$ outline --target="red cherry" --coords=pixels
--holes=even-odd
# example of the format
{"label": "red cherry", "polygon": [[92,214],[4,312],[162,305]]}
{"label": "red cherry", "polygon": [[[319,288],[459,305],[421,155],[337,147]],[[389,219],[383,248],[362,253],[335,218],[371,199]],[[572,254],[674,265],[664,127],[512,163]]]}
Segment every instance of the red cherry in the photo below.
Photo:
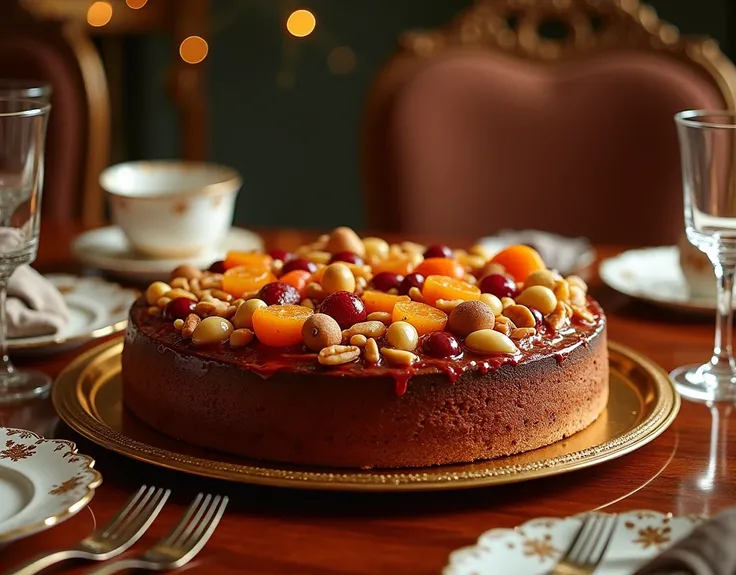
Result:
{"label": "red cherry", "polygon": [[506,297],[513,297],[516,293],[516,284],[512,279],[504,275],[498,274],[491,274],[481,279],[479,286],[482,293],[489,293],[499,298]]}
{"label": "red cherry", "polygon": [[399,293],[402,295],[407,295],[411,288],[415,287],[421,291],[423,288],[425,282],[425,278],[422,274],[414,272],[407,275],[403,280],[399,288]]}
{"label": "red cherry", "polygon": [[292,253],[282,249],[273,249],[268,252],[269,256],[275,260],[280,260],[283,262],[287,262],[296,257]]}
{"label": "red cherry", "polygon": [[263,286],[258,293],[257,298],[262,300],[268,305],[275,305],[298,304],[301,300],[299,291],[291,285],[280,282],[272,282]]}
{"label": "red cherry", "polygon": [[317,270],[317,265],[307,260],[303,258],[295,258],[285,262],[281,271],[282,275],[295,270],[302,270],[307,271],[314,274]]}
{"label": "red cherry", "polygon": [[422,346],[422,351],[429,356],[437,358],[446,358],[460,355],[462,351],[460,345],[454,336],[446,332],[438,332],[429,333],[424,339]]}
{"label": "red cherry", "polygon": [[207,270],[213,273],[221,274],[225,273],[226,269],[225,266],[224,261],[220,260],[211,264],[211,266]]}
{"label": "red cherry", "polygon": [[166,305],[163,311],[163,318],[170,321],[178,319],[185,319],[189,314],[193,313],[196,306],[195,302],[187,298],[181,297],[172,300]]}
{"label": "red cherry", "polygon": [[331,316],[339,324],[342,329],[346,329],[357,323],[362,322],[366,320],[366,312],[364,303],[360,298],[351,292],[343,291],[339,291],[331,294],[325,298],[319,308],[319,312]]}
{"label": "red cherry", "polygon": [[449,246],[441,244],[435,244],[426,249],[424,254],[424,258],[450,258],[454,257],[452,250]]}
{"label": "red cherry", "polygon": [[371,287],[377,290],[387,292],[392,289],[399,289],[402,281],[404,277],[393,272],[380,272],[374,276],[370,282]]}
{"label": "red cherry", "polygon": [[363,265],[364,261],[361,257],[353,252],[347,251],[343,251],[335,254],[331,257],[330,263],[339,262],[345,262],[357,265]]}

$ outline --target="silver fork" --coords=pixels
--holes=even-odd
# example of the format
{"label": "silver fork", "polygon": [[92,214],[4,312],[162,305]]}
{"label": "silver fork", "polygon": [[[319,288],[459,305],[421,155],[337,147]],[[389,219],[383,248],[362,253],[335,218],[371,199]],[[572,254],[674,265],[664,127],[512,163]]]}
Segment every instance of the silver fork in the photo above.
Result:
{"label": "silver fork", "polygon": [[586,515],[581,528],[567,551],[550,575],[592,575],[600,563],[611,540],[616,526],[616,516],[602,513],[591,513]]}
{"label": "silver fork", "polygon": [[88,571],[85,575],[105,575],[126,569],[168,570],[177,568],[184,565],[197,555],[207,542],[217,526],[229,501],[227,496],[220,496],[204,495],[200,492],[173,530],[138,557],[126,558]]}
{"label": "silver fork", "polygon": [[5,575],[32,575],[50,566],[66,560],[77,559],[104,561],[116,557],[131,547],[143,534],[156,518],[169,496],[171,491],[143,485],[128,501],[125,506],[112,520],[79,543],[75,548],[55,551],[38,556]]}

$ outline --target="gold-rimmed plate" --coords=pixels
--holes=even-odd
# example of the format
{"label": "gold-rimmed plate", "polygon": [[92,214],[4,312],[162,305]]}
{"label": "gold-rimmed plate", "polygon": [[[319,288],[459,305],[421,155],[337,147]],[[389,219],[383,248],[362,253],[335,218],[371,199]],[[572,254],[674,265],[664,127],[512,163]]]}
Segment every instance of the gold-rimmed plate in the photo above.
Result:
{"label": "gold-rimmed plate", "polygon": [[58,378],[52,392],[53,403],[65,423],[88,439],[121,454],[156,465],[198,475],[246,483],[307,489],[382,491],[458,489],[517,482],[582,469],[626,454],[653,440],[671,424],[679,410],[680,400],[664,371],[642,356],[618,344],[609,343],[610,371],[610,394],[607,408],[591,426],[567,439],[546,447],[518,455],[470,464],[413,469],[373,470],[342,470],[289,465],[242,459],[184,444],[153,430],[123,407],[120,356],[123,344],[119,339],[99,346],[76,360]]}
{"label": "gold-rimmed plate", "polygon": [[88,456],[79,454],[74,443],[64,440],[46,439],[28,430],[0,427],[0,545],[46,529],[74,515],[88,504],[102,480],[101,475],[93,468],[94,460]]}

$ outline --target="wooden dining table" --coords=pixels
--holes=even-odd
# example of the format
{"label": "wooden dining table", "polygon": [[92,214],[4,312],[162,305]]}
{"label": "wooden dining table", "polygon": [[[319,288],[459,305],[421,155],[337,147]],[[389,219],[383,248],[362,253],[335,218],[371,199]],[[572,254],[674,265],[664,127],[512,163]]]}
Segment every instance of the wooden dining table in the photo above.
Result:
{"label": "wooden dining table", "polygon": [[[714,514],[736,502],[736,457],[729,457],[729,449],[736,444],[732,405],[707,405],[684,400],[675,423],[654,441],[625,456],[572,473],[509,485],[441,492],[357,493],[312,491],[252,486],[192,476],[124,458],[84,439],[59,422],[49,399],[0,409],[0,419],[5,426],[25,428],[76,442],[80,451],[93,457],[104,480],[90,504],[75,516],[50,529],[0,548],[0,574],[41,551],[72,546],[112,517],[141,484],[171,488],[173,494],[157,520],[130,553],[141,552],[169,530],[198,492],[228,494],[231,502],[216,532],[200,554],[185,570],[210,575],[244,573],[259,575],[438,574],[446,564],[450,551],[473,544],[480,534],[494,527],[512,527],[537,516],[558,517],[599,509],[615,512],[644,509],[676,514]],[[695,316],[657,308],[616,293],[599,282],[597,264],[631,246],[600,246],[596,246],[598,261],[589,271],[590,292],[602,305],[608,317],[608,338],[639,351],[668,371],[682,364],[707,361],[712,351],[714,320],[708,315]],[[39,270],[90,273],[71,260],[70,243],[83,229],[79,225],[48,222],[42,228],[39,254],[35,265]],[[91,342],[83,347],[52,355],[15,358],[17,365],[42,369],[54,377],[79,354],[100,342]],[[268,246],[291,249],[318,236],[318,231],[258,230]],[[83,573],[90,564],[76,564],[63,567],[61,573]],[[468,247],[473,238],[445,238],[456,247]]]}

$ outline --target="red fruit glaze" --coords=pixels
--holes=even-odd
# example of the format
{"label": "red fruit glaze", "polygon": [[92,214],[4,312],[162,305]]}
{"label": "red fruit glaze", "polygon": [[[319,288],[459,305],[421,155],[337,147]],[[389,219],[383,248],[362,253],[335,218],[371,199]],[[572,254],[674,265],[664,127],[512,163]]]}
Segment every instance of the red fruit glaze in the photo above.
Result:
{"label": "red fruit glaze", "polygon": [[304,270],[314,274],[317,270],[317,265],[303,258],[295,258],[284,263],[281,273],[283,275],[291,271],[296,270]]}
{"label": "red fruit glaze", "polygon": [[299,291],[291,285],[280,282],[272,282],[263,286],[258,293],[257,298],[262,300],[268,305],[277,305],[298,304],[301,300]]}
{"label": "red fruit glaze", "polygon": [[374,276],[370,282],[370,287],[371,287],[379,291],[387,292],[391,289],[399,289],[404,276],[391,272],[380,272]]}
{"label": "red fruit glaze", "polygon": [[196,306],[195,302],[187,298],[181,297],[179,298],[175,298],[166,305],[163,311],[163,318],[170,321],[178,319],[185,319],[191,313],[193,313]]}
{"label": "red fruit glaze", "polygon": [[489,293],[499,298],[506,297],[514,297],[516,293],[516,284],[512,279],[504,275],[498,274],[492,274],[482,278],[478,286],[482,293]]}
{"label": "red fruit glaze", "polygon": [[415,287],[421,291],[423,288],[425,281],[424,275],[415,272],[407,275],[403,280],[399,289],[400,295],[407,295],[411,288]]}
{"label": "red fruit glaze", "polygon": [[452,250],[449,246],[441,244],[435,244],[426,249],[424,254],[424,258],[452,258],[453,254]]}
{"label": "red fruit glaze", "polygon": [[429,333],[424,339],[422,345],[422,350],[425,354],[435,358],[445,358],[454,357],[460,355],[462,351],[460,344],[454,336],[446,332],[438,332]]}
{"label": "red fruit glaze", "polygon": [[343,251],[335,254],[331,257],[330,263],[339,262],[345,262],[357,265],[363,265],[364,261],[361,257],[353,252],[349,251]]}
{"label": "red fruit glaze", "polygon": [[357,323],[365,321],[367,315],[363,301],[353,293],[345,291],[338,291],[326,297],[323,301],[319,308],[319,312],[331,316],[339,324],[342,329],[346,329]]}

